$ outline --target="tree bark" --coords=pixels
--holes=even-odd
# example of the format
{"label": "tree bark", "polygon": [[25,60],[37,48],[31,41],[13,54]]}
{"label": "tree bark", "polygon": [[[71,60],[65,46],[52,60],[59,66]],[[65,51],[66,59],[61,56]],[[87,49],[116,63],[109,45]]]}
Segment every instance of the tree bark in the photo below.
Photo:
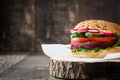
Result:
{"label": "tree bark", "polygon": [[52,59],[50,59],[50,75],[57,78],[72,79],[101,79],[99,80],[106,79],[104,80],[118,79],[116,80],[120,79],[120,64],[119,60],[118,62],[109,62],[111,61],[107,62],[82,62],[78,61],[80,62],[70,61],[64,61]]}

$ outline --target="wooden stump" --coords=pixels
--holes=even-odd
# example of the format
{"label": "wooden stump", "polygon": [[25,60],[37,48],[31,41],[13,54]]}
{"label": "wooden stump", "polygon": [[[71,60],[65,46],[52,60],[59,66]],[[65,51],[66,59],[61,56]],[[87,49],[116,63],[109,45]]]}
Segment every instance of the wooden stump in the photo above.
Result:
{"label": "wooden stump", "polygon": [[57,78],[72,79],[102,79],[100,80],[105,79],[105,80],[107,79],[109,80],[114,79],[118,79],[116,80],[120,79],[120,61],[104,61],[100,62],[102,61],[98,62],[99,61],[95,62],[91,62],[75,61],[65,61],[57,59],[50,59],[50,75]]}

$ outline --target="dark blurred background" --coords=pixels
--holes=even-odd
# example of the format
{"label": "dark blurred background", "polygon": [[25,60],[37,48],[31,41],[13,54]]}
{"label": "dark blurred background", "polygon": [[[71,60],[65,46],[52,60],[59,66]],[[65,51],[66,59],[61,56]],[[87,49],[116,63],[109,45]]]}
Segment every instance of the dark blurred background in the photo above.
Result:
{"label": "dark blurred background", "polygon": [[111,21],[120,24],[120,0],[0,0],[0,51],[35,51],[37,52],[41,51],[41,44],[53,43],[59,43],[68,44],[70,41],[69,37],[70,35],[70,29],[74,27],[78,22],[89,19],[101,19]]}

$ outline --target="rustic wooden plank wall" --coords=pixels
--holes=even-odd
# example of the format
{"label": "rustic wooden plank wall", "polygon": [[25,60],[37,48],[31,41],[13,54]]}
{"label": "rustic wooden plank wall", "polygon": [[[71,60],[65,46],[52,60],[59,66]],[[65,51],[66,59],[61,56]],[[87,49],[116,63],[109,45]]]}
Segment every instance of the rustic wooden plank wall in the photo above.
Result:
{"label": "rustic wooden plank wall", "polygon": [[43,43],[59,43],[68,44],[70,41],[69,37],[70,33],[69,30],[75,26],[78,22],[88,19],[102,19],[118,23],[120,24],[120,0],[108,0],[110,1],[104,0],[0,0],[0,17],[1,15],[0,24],[0,50],[3,51],[41,51],[41,47],[40,44]]}
{"label": "rustic wooden plank wall", "polygon": [[[42,0],[36,0],[36,12],[35,17],[36,15],[35,21],[36,19],[35,25],[36,25],[35,29],[36,41],[36,50],[40,50],[40,44],[38,43],[66,43],[64,44],[71,42],[69,41],[70,31],[69,33],[70,28],[74,26],[78,21],[78,13],[76,7],[78,7],[73,5],[78,5],[79,0],[74,1],[72,0],[50,0],[46,1]],[[40,33],[41,31],[41,35]]]}
{"label": "rustic wooden plank wall", "polygon": [[[9,43],[9,40],[6,38],[5,37],[6,33],[7,35],[9,31],[8,32],[9,26],[7,30],[7,27],[5,27],[9,25],[8,20],[8,6],[7,5],[9,4],[4,2],[6,1],[2,0],[0,2],[0,50],[5,50],[5,45],[6,47],[7,48],[8,47],[7,43]],[[6,43],[7,44],[5,44],[5,43]]]}
{"label": "rustic wooden plank wall", "polygon": [[2,23],[4,24],[0,24],[0,30],[1,32],[0,41],[1,39],[0,44],[0,50],[7,51],[33,51],[34,47],[34,19],[34,0],[0,0],[0,5],[1,3],[0,7],[1,5],[0,9],[3,9],[3,11],[1,11],[1,13],[3,17],[4,18],[0,19],[1,23]]}

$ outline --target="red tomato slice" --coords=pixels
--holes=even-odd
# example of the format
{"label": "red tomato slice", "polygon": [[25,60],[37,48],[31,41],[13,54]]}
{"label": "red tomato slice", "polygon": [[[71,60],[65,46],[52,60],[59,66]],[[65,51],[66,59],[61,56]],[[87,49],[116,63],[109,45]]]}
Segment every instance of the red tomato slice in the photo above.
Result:
{"label": "red tomato slice", "polygon": [[85,38],[81,37],[83,38],[72,38],[71,40],[71,44],[75,43],[79,43],[86,42],[89,40],[86,38]]}
{"label": "red tomato slice", "polygon": [[116,38],[116,37],[111,36],[107,36],[105,37],[88,37],[88,40],[98,42],[112,42],[117,39]]}

